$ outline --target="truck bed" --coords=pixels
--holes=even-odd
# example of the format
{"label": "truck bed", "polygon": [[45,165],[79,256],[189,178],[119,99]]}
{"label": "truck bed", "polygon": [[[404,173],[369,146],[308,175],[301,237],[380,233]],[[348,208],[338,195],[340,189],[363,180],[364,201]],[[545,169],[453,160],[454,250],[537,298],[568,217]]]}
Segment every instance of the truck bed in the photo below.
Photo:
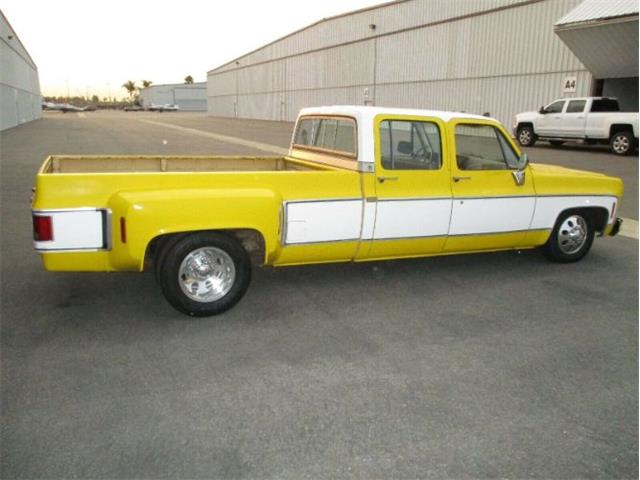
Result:
{"label": "truck bed", "polygon": [[286,157],[212,156],[133,156],[129,155],[117,156],[96,156],[78,155],[76,156],[50,156],[43,166],[41,173],[58,174],[89,173],[104,173],[169,172],[205,172],[262,171],[299,171],[324,170],[324,166]]}

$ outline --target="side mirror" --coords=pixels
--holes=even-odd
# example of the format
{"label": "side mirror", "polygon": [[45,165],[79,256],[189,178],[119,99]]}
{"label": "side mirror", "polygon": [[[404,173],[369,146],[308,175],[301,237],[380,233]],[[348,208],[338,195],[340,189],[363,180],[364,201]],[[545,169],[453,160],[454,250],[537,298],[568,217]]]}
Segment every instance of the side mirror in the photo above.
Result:
{"label": "side mirror", "polygon": [[517,162],[517,170],[519,171],[523,171],[527,166],[529,162],[528,159],[527,153],[522,153]]}
{"label": "side mirror", "polygon": [[543,115],[547,113],[544,106],[541,106],[538,112],[539,114],[543,114]]}

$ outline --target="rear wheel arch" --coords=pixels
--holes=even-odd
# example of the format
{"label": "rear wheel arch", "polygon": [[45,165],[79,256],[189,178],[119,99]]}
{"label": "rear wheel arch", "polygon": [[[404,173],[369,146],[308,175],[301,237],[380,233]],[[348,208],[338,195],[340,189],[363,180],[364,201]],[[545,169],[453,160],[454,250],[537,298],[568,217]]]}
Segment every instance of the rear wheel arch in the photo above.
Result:
{"label": "rear wheel arch", "polygon": [[610,130],[609,137],[610,137],[617,133],[624,132],[630,132],[633,136],[633,126],[630,124],[612,124],[610,128]]}
{"label": "rear wheel arch", "polygon": [[173,246],[186,237],[192,235],[209,232],[213,232],[226,235],[238,241],[247,252],[253,265],[264,265],[267,257],[265,238],[263,233],[254,228],[239,228],[235,229],[216,229],[185,231],[159,235],[153,238],[148,242],[145,254],[144,268],[154,268],[157,277],[166,256]]}

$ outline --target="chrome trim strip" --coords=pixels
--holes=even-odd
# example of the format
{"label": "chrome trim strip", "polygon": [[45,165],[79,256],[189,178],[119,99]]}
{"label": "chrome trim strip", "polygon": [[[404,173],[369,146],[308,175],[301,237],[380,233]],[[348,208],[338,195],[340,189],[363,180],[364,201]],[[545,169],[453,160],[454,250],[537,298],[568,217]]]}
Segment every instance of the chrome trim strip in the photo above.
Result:
{"label": "chrome trim strip", "polygon": [[[518,199],[529,198],[558,198],[581,197],[595,197],[616,199],[616,195],[592,194],[576,194],[554,195],[550,194],[548,195],[506,195],[502,196],[498,195],[494,196],[460,196],[416,197],[378,198],[378,202],[408,201],[425,200],[476,200],[499,199],[505,199],[514,198]],[[287,200],[282,203],[328,202],[363,200],[361,197],[359,198],[344,198],[322,199],[313,199]]]}
{"label": "chrome trim strip", "polygon": [[75,208],[68,208],[46,209],[32,209],[32,213],[51,213],[63,212],[86,211],[96,211],[111,210],[106,208],[90,207],[79,207]]}
{"label": "chrome trim strip", "polygon": [[98,249],[91,247],[93,248],[88,248],[84,249],[80,248],[68,249],[61,248],[49,249],[35,248],[34,250],[39,253],[80,253],[95,252],[93,253],[100,252],[106,252],[106,249]]}
{"label": "chrome trim strip", "polygon": [[359,160],[357,163],[357,171],[358,171],[362,173],[371,173],[375,172],[375,164],[372,162],[367,162]]}
{"label": "chrome trim strip", "polygon": [[291,200],[287,200],[283,201],[283,205],[302,203],[318,203],[337,202],[358,201],[362,202],[364,199],[361,197],[357,197],[355,198],[346,198],[324,199],[313,199]]}
{"label": "chrome trim strip", "polygon": [[112,209],[102,209],[103,213],[103,232],[104,246],[104,250],[109,251],[112,249],[113,237],[112,232],[113,228],[112,219]]}
{"label": "chrome trim strip", "polygon": [[308,245],[316,244],[337,243],[356,241],[366,242],[387,241],[406,240],[421,239],[440,238],[469,237],[473,236],[494,235],[535,232],[549,232],[553,229],[527,229],[493,232],[486,232],[466,234],[462,234],[450,235],[446,234],[436,235],[414,236],[400,237],[376,238],[360,239],[330,240],[317,242],[297,242],[284,245],[285,246]]}

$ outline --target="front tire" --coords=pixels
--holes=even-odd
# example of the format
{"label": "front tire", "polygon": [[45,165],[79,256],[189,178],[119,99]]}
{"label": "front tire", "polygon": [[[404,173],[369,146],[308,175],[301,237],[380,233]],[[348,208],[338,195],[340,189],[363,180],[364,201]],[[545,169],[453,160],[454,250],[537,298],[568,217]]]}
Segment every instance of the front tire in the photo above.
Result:
{"label": "front tire", "polygon": [[233,237],[217,232],[199,232],[182,238],[170,247],[160,266],[160,282],[163,293],[168,302],[179,311],[187,315],[200,317],[216,315],[224,312],[234,306],[245,294],[251,279],[251,264],[249,256],[238,240]]}
{"label": "front tire", "polygon": [[548,258],[553,261],[563,263],[575,262],[581,260],[589,251],[595,238],[595,230],[593,222],[591,218],[579,212],[564,212],[558,219],[547,244],[543,247],[543,251]]}
{"label": "front tire", "polygon": [[610,139],[610,151],[615,154],[621,156],[630,155],[634,152],[635,142],[634,138],[633,133],[626,131],[618,132],[612,135]]}
{"label": "front tire", "polygon": [[517,138],[518,142],[521,146],[526,147],[533,146],[536,142],[537,138],[532,127],[530,126],[523,126],[518,128],[517,133]]}

